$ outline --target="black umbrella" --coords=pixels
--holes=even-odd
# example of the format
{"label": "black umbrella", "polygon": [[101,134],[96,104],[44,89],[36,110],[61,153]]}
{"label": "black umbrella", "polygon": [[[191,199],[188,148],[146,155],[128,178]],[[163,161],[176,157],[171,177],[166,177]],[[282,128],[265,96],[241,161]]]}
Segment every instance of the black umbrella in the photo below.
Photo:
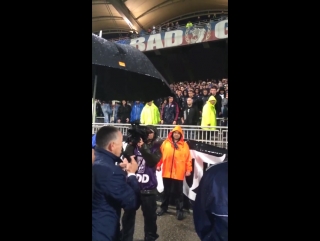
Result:
{"label": "black umbrella", "polygon": [[96,35],[92,34],[92,62],[93,98],[107,101],[110,100],[127,100],[136,101],[134,100],[148,101],[167,96],[172,94],[172,93],[168,84],[164,78],[156,69],[147,57],[139,50],[129,45],[119,44],[105,40]]}

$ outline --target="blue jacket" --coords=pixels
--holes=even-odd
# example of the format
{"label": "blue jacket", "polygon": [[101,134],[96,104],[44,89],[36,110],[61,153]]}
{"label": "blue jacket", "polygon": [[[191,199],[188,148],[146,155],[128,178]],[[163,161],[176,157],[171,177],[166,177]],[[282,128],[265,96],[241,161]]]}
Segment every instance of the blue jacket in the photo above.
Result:
{"label": "blue jacket", "polygon": [[136,176],[131,176],[127,178],[125,173],[119,166],[115,165],[115,162],[119,162],[120,158],[105,150],[97,147],[95,149],[95,154],[96,158],[92,166],[93,184],[92,211],[92,241],[114,241],[119,239],[121,207],[125,210],[136,210],[139,206],[139,202],[140,188]]}
{"label": "blue jacket", "polygon": [[96,135],[95,133],[92,137],[92,149],[94,149],[96,145]]}
{"label": "blue jacket", "polygon": [[228,241],[228,162],[223,162],[210,167],[204,174],[199,185],[193,209],[193,215],[196,232],[202,241]]}
{"label": "blue jacket", "polygon": [[130,118],[130,122],[135,122],[133,121],[139,120],[140,122],[140,118],[142,110],[144,106],[142,103],[137,104],[136,101],[132,107]]}
{"label": "blue jacket", "polygon": [[161,117],[160,117],[164,122],[164,124],[172,124],[173,121],[177,121],[178,120],[179,112],[179,107],[177,103],[173,101],[172,103],[167,103],[162,109],[161,113]]}

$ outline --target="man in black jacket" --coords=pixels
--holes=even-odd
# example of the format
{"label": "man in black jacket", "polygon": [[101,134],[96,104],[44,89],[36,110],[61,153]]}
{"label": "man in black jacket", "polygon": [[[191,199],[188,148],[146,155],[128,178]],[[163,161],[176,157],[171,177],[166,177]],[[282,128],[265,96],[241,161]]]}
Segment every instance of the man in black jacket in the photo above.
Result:
{"label": "man in black jacket", "polygon": [[[193,104],[193,100],[190,96],[188,99],[187,97],[187,105],[184,109],[183,112],[183,116],[181,119],[181,121],[183,125],[197,125],[197,124],[199,120],[199,111],[196,105]],[[193,139],[195,138],[194,131],[187,131],[187,127],[185,133],[185,138],[188,139]]]}
{"label": "man in black jacket", "polygon": [[131,106],[127,104],[127,102],[126,100],[122,100],[122,104],[123,105],[119,106],[117,113],[117,122],[120,123],[130,123]]}
{"label": "man in black jacket", "polygon": [[[163,140],[157,137],[157,131],[156,127],[150,126],[146,126],[148,131],[148,136],[144,143],[141,137],[140,143],[135,144],[129,141],[124,154],[127,156],[135,155],[138,163],[138,171],[136,175],[140,186],[140,193],[141,207],[144,218],[144,223],[145,241],[155,241],[159,236],[157,233],[157,226],[156,222],[157,218],[156,212],[157,206],[156,199],[157,201],[157,189],[156,166],[160,160],[162,155],[160,149]],[[133,211],[126,211],[122,218],[122,237],[121,241],[133,241],[136,211],[132,210]]]}

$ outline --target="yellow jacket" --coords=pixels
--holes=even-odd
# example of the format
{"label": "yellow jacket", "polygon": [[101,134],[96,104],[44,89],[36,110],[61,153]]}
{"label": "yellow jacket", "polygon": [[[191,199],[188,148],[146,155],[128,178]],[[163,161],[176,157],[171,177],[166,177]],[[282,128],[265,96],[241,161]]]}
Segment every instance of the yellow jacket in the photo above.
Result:
{"label": "yellow jacket", "polygon": [[157,106],[156,107],[152,101],[152,103],[150,107],[147,103],[144,107],[141,112],[140,119],[140,123],[143,124],[150,125],[159,124],[160,120],[160,114],[158,109]]}
{"label": "yellow jacket", "polygon": [[[215,127],[216,125],[216,112],[215,107],[216,99],[214,96],[210,96],[206,104],[203,106],[202,115],[201,125],[202,127],[210,125],[211,126]],[[208,127],[204,128],[201,129],[205,130],[216,130],[216,128]],[[212,100],[215,100],[215,102],[213,105],[209,102]]]}

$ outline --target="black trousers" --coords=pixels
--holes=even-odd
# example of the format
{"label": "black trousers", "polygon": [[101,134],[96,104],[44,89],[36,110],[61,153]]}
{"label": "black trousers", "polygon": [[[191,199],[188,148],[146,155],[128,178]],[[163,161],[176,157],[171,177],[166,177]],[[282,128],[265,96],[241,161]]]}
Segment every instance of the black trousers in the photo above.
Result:
{"label": "black trousers", "polygon": [[176,210],[178,210],[182,211],[183,207],[183,181],[181,180],[177,180],[169,178],[163,178],[164,191],[163,192],[163,200],[161,206],[162,209],[164,210],[168,210],[169,203],[170,197],[174,198],[176,206]]}
{"label": "black trousers", "polygon": [[128,211],[124,211],[124,213],[122,217],[122,222],[121,239],[119,240],[124,241],[133,241],[134,232],[135,224],[136,210],[132,210]]}
{"label": "black trousers", "polygon": [[[157,223],[156,225],[157,216],[156,211],[157,207],[156,198],[157,200],[156,194],[141,194],[141,208],[143,213],[144,219],[144,225],[145,241],[152,241],[156,240],[159,236],[157,233]],[[121,241],[133,241],[134,230],[135,224],[136,210],[131,210],[133,211],[125,211],[122,218],[122,220]]]}
{"label": "black trousers", "polygon": [[143,213],[144,219],[144,225],[145,241],[152,241],[156,240],[159,236],[157,233],[157,223],[156,225],[157,216],[156,212],[157,208],[157,204],[156,202],[157,198],[156,194],[141,194],[141,208]]}

